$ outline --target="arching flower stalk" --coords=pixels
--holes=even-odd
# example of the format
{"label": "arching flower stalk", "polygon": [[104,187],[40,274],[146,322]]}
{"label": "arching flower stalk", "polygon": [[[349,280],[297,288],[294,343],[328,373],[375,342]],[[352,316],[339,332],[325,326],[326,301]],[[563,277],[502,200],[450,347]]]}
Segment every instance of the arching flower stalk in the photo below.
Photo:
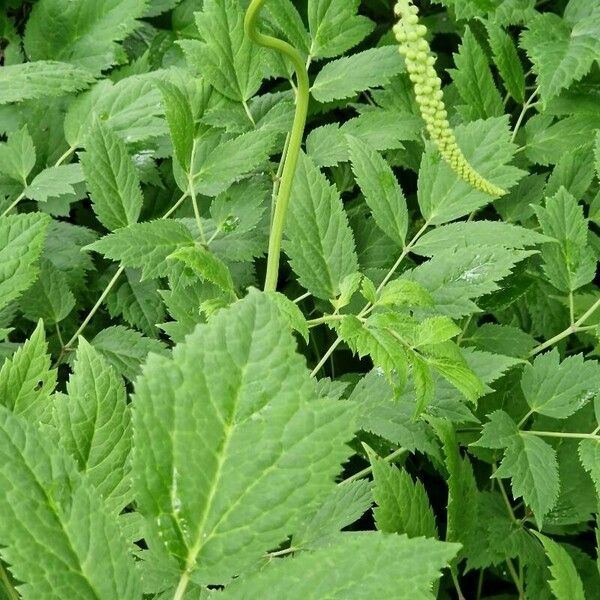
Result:
{"label": "arching flower stalk", "polygon": [[414,85],[417,102],[431,138],[439,150],[442,156],[459,176],[474,187],[493,196],[501,196],[507,192],[483,177],[470,165],[458,145],[453,131],[447,119],[440,79],[434,69],[435,59],[425,38],[427,31],[426,26],[419,24],[418,9],[408,0],[398,0],[393,11],[400,20],[394,27],[394,34],[400,45],[399,51],[404,56],[409,76]]}

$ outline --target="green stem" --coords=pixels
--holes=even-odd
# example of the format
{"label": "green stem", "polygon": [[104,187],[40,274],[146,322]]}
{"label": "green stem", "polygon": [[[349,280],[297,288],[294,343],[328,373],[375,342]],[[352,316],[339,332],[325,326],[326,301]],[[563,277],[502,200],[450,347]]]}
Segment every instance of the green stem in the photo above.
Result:
{"label": "green stem", "polygon": [[307,323],[310,329],[322,324],[341,321],[344,317],[344,315],[325,315],[315,319],[308,320]]}
{"label": "green stem", "polygon": [[287,57],[291,62],[295,70],[297,81],[297,93],[295,114],[282,174],[281,183],[279,188],[270,236],[267,263],[267,270],[264,289],[268,291],[274,291],[277,287],[282,238],[286,215],[292,189],[293,181],[300,153],[308,110],[310,87],[307,71],[303,60],[299,52],[285,41],[257,32],[256,23],[260,12],[266,0],[252,0],[247,10],[244,23],[245,31],[249,38],[258,44],[276,51]]}
{"label": "green stem", "polygon": [[593,433],[586,433],[564,432],[541,431],[533,430],[528,430],[526,431],[520,431],[520,434],[530,435],[534,435],[542,437],[568,438],[573,439],[591,439],[595,440],[600,441],[600,436]]}

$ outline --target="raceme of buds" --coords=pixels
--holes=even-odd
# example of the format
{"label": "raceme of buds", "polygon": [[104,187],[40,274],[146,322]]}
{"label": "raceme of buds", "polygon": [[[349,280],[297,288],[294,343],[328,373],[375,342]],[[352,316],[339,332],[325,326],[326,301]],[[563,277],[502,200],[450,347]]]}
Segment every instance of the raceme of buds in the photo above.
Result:
{"label": "raceme of buds", "polygon": [[440,79],[434,69],[435,59],[431,53],[429,45],[425,38],[427,31],[426,27],[419,23],[417,7],[406,0],[397,0],[394,10],[400,21],[394,26],[394,34],[400,45],[399,51],[404,57],[409,76],[414,85],[416,99],[430,136],[443,157],[457,174],[475,188],[494,196],[503,196],[506,192],[485,179],[470,165],[457,144],[456,139],[447,119]]}

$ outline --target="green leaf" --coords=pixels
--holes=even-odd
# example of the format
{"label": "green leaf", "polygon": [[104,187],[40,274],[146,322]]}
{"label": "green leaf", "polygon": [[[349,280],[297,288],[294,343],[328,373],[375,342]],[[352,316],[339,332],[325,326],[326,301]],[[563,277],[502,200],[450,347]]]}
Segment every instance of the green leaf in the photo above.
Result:
{"label": "green leaf", "polygon": [[75,298],[69,287],[66,275],[55,267],[50,261],[44,258],[41,262],[41,268],[38,280],[24,295],[20,301],[19,305],[25,317],[30,320],[36,322],[41,319],[48,325],[54,325],[64,320],[71,312],[75,306]]}
{"label": "green leaf", "polygon": [[375,532],[345,533],[329,545],[291,559],[277,560],[263,570],[238,580],[229,586],[222,595],[224,599],[247,598],[284,597],[289,600],[321,600],[326,597],[335,600],[357,600],[361,598],[394,598],[398,600],[433,600],[432,585],[440,576],[440,571],[457,553],[459,546],[421,538],[411,540],[405,536],[387,535]]}
{"label": "green leaf", "polygon": [[80,337],[72,374],[67,385],[68,395],[59,395],[53,405],[53,423],[56,428],[60,445],[73,457],[79,469],[102,497],[108,509],[116,514],[130,501],[129,458],[131,447],[130,415],[123,381],[107,360],[84,339]]}
{"label": "green leaf", "polygon": [[368,299],[371,303],[379,306],[383,306],[434,307],[433,299],[427,290],[413,281],[399,278],[388,282],[381,291],[377,299],[375,289]]}
{"label": "green leaf", "polygon": [[87,71],[69,64],[55,61],[35,61],[21,64],[5,65],[0,70],[0,105],[49,97],[59,96],[85,89],[93,80],[93,76]]}
{"label": "green leaf", "polygon": [[600,497],[600,440],[596,439],[583,439],[579,444],[578,450],[580,461],[584,468],[590,475],[594,484],[598,497]]}
{"label": "green leaf", "polygon": [[271,0],[264,8],[268,15],[269,20],[276,28],[280,30],[292,45],[306,56],[308,55],[310,44],[310,37],[305,27],[301,16],[291,0]]}
{"label": "green leaf", "polygon": [[[428,143],[421,162],[418,181],[418,199],[422,214],[431,225],[438,225],[456,219],[482,207],[490,202],[491,197],[462,180],[441,157],[439,153],[432,143]],[[507,116],[475,121],[455,128],[457,142],[469,162],[477,172],[494,184],[504,189],[509,189],[524,175],[523,171],[509,164],[516,148],[510,139],[510,133]]]}
{"label": "green leaf", "polygon": [[511,445],[518,434],[518,430],[517,426],[511,417],[504,410],[497,410],[487,416],[489,421],[483,425],[481,438],[472,445],[495,449],[504,449]]}
{"label": "green leaf", "polygon": [[42,252],[46,231],[50,221],[49,216],[39,213],[11,215],[0,219],[0,308],[3,308],[16,298],[33,284],[39,272],[38,260]]}
{"label": "green leaf", "polygon": [[531,509],[539,526],[541,526],[543,519],[554,506],[557,500],[560,486],[556,450],[538,436],[523,432],[511,438],[510,443],[506,449],[504,459],[493,476],[501,478],[510,477],[512,491],[515,498],[522,498]]}
{"label": "green leaf", "polygon": [[356,15],[360,0],[311,0],[308,4],[308,18],[311,41],[309,52],[309,56],[317,59],[334,57],[343,54],[363,40],[374,28],[373,22],[361,15]]}
{"label": "green leaf", "polygon": [[372,505],[371,483],[363,479],[339,484],[329,493],[318,508],[293,536],[293,546],[301,548],[314,548],[333,541],[339,534],[342,529],[351,525],[361,517]]}
{"label": "green leaf", "polygon": [[[134,404],[134,472],[138,506],[171,554],[179,560],[182,578],[198,577],[207,582],[227,581],[285,539],[298,525],[307,510],[317,507],[333,486],[333,479],[350,450],[344,447],[354,428],[354,415],[346,403],[316,398],[316,391],[302,358],[295,353],[295,342],[275,305],[257,291],[251,291],[247,298],[218,313],[175,348],[172,359],[151,356],[137,382]],[[318,468],[306,470],[308,462]]]}
{"label": "green leaf", "polygon": [[187,97],[179,88],[168,82],[158,82],[158,86],[161,92],[165,110],[165,114],[169,127],[171,138],[176,158],[184,172],[189,173],[190,169],[194,144],[194,137],[195,125],[191,107]]}
{"label": "green leaf", "polygon": [[71,63],[99,75],[101,71],[117,62],[118,45],[114,42],[122,40],[137,27],[136,19],[144,15],[146,0],[123,0],[116,3],[110,0],[82,0],[74,3],[69,0],[41,0],[35,4],[28,19],[24,43],[26,52],[31,60],[56,60]]}
{"label": "green leaf", "polygon": [[410,538],[421,537],[438,538],[438,533],[435,519],[425,488],[419,480],[414,481],[406,471],[389,464],[373,454],[370,458],[373,470],[374,485],[373,492],[374,499],[377,504],[374,513],[377,529],[383,532],[405,534]]}
{"label": "green leaf", "polygon": [[73,461],[31,425],[0,406],[0,488],[5,491],[0,495],[0,510],[4,516],[0,523],[0,538],[3,544],[2,558],[10,565],[14,578],[25,583],[17,587],[24,600],[65,597],[110,600],[117,598],[141,600],[142,594],[139,576],[126,544],[122,538],[115,519],[108,514],[101,497],[78,471]]}
{"label": "green leaf", "polygon": [[145,337],[139,332],[138,332],[119,325],[106,328],[96,335],[90,344],[102,354],[118,373],[130,381],[134,381],[141,371],[141,367],[150,353],[165,355],[166,351],[165,346],[160,341]]}
{"label": "green leaf", "polygon": [[577,203],[576,199],[562,187],[553,197],[547,198],[545,207],[535,206],[535,211],[544,233],[559,242],[548,244],[543,248],[544,269],[551,283],[558,289],[564,292],[572,292],[593,280],[596,272],[596,260],[588,246],[588,225],[583,213],[582,207]]}
{"label": "green leaf", "polygon": [[594,170],[591,144],[587,144],[578,148],[571,152],[567,152],[558,162],[550,176],[546,187],[545,194],[547,197],[554,196],[563,187],[573,196],[577,199],[582,198],[592,183],[594,176]]}
{"label": "green leaf", "polygon": [[49,398],[56,384],[56,370],[51,368],[51,358],[48,352],[43,322],[40,321],[28,340],[19,348],[11,358],[5,360],[0,371],[0,400],[1,404],[16,414],[21,415],[37,423],[50,407]]}
{"label": "green leaf", "polygon": [[246,102],[258,91],[263,77],[265,50],[255,45],[244,34],[244,8],[238,0],[206,0],[202,6],[202,11],[195,13],[197,27],[202,41],[186,41],[180,42],[189,62],[223,95],[235,101]]}
{"label": "green leaf", "polygon": [[28,126],[26,125],[19,130],[13,132],[8,135],[8,141],[0,144],[0,172],[21,183],[27,186],[27,180],[28,176],[34,167],[36,162],[36,152],[34,144],[28,130]]}
{"label": "green leaf", "polygon": [[140,214],[143,200],[138,175],[124,143],[111,129],[98,120],[94,124],[92,129],[86,140],[86,152],[81,155],[81,162],[91,196],[93,209],[99,221],[110,231],[136,223]]}
{"label": "green leaf", "polygon": [[600,368],[596,361],[584,361],[582,354],[567,357],[561,363],[557,348],[537,356],[532,365],[526,363],[521,380],[521,388],[531,411],[554,418],[561,419],[566,418],[584,406],[594,398],[600,384]]}
{"label": "green leaf", "polygon": [[[325,65],[316,76],[311,88],[312,95],[318,102],[327,102],[354,97],[359,92],[374,87],[382,86],[389,82],[390,78],[404,70],[404,64],[395,45],[372,48],[350,56],[340,58]],[[377,64],[377,69],[373,69],[373,64]]]}
{"label": "green leaf", "polygon": [[499,289],[498,282],[510,274],[514,265],[528,257],[532,253],[524,250],[510,250],[498,247],[473,246],[466,248],[459,248],[453,252],[437,254],[430,260],[416,267],[409,275],[411,279],[430,292],[437,311],[452,318],[457,318],[480,311],[472,300]]}
{"label": "green leaf", "polygon": [[470,108],[474,119],[484,119],[490,117],[500,117],[504,112],[502,99],[495,85],[486,57],[469,27],[467,27],[463,36],[459,51],[453,55],[456,68],[449,71],[460,95]]}
{"label": "green leaf", "polygon": [[536,74],[542,100],[546,102],[587,74],[595,61],[600,58],[600,9],[596,6],[590,13],[572,24],[552,13],[538,15],[527,23],[528,29],[521,34],[520,45],[527,53]]}
{"label": "green leaf", "polygon": [[309,343],[309,328],[305,318],[297,303],[294,302],[281,293],[275,292],[266,292],[266,295],[276,304],[283,319],[285,319],[290,327],[301,335],[307,344]]}
{"label": "green leaf", "polygon": [[486,27],[494,61],[498,69],[504,83],[506,90],[517,103],[523,104],[525,100],[525,77],[522,65],[512,38],[500,25],[492,22],[487,22]]}
{"label": "green leaf", "polygon": [[352,232],[349,226],[340,196],[336,190],[308,157],[302,154],[295,177],[285,231],[287,240],[284,247],[300,283],[317,298],[328,299],[336,298],[339,294],[341,283],[345,277],[359,270]]}
{"label": "green leaf", "polygon": [[351,136],[347,136],[347,140],[352,167],[357,182],[372,212],[375,221],[382,231],[401,246],[404,246],[408,225],[408,214],[405,197],[399,184],[389,164],[373,149],[363,142]]}
{"label": "green leaf", "polygon": [[168,257],[179,248],[194,245],[194,240],[189,230],[180,222],[167,219],[134,224],[107,235],[84,249],[96,251],[113,260],[119,261],[125,268],[142,268],[142,280],[154,278],[167,275],[169,264]]}
{"label": "green leaf", "polygon": [[76,190],[73,186],[84,181],[84,177],[80,163],[49,167],[40,172],[27,187],[24,191],[25,196],[39,202],[47,202],[49,198],[54,198],[68,194],[75,194]]}
{"label": "green leaf", "polygon": [[481,349],[500,354],[522,358],[526,358],[531,350],[537,345],[535,338],[529,334],[514,326],[485,323],[469,336],[469,342]]}
{"label": "green leaf", "polygon": [[219,258],[209,251],[201,246],[195,245],[196,246],[182,247],[168,257],[177,260],[189,267],[203,280],[214,284],[230,296],[235,298],[235,287],[229,269]]}
{"label": "green leaf", "polygon": [[532,530],[532,532],[540,541],[544,547],[547,556],[550,562],[550,569],[553,579],[548,582],[556,600],[585,600],[584,588],[581,579],[569,554],[562,546],[548,537],[536,531]]}

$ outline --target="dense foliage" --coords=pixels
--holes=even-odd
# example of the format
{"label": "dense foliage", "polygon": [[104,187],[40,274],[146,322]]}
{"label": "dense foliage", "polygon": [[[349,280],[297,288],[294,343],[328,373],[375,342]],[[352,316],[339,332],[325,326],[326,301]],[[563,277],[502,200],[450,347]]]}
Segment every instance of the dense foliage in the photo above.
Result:
{"label": "dense foliage", "polygon": [[600,595],[597,518],[600,495],[600,289],[595,281],[600,241],[600,0],[252,0],[2,0],[0,19],[0,558],[0,597],[8,600],[275,599],[595,599]]}

